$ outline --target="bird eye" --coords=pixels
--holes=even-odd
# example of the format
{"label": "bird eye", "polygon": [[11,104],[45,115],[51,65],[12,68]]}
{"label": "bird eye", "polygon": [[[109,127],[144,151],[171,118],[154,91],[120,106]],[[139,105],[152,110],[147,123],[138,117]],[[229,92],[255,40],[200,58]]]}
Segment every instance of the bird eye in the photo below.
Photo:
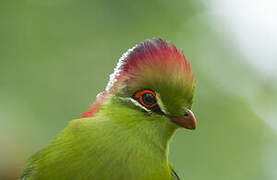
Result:
{"label": "bird eye", "polygon": [[149,90],[143,90],[138,92],[134,95],[134,98],[141,104],[147,108],[151,109],[152,108],[157,105],[157,100],[156,95],[153,91]]}

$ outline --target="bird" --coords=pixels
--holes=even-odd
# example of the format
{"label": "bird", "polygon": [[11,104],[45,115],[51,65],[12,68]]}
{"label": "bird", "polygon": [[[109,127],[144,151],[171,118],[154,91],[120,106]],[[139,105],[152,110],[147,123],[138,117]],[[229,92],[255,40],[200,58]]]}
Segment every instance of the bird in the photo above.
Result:
{"label": "bird", "polygon": [[182,128],[192,130],[196,129],[196,119],[192,111],[195,87],[194,75],[190,65],[185,56],[183,51],[176,48],[174,44],[159,38],[153,38],[137,44],[122,55],[117,64],[104,91],[98,94],[96,100],[80,118],[70,121],[66,128],[55,137],[52,142],[30,157],[20,179],[25,180],[50,180],[54,179],[65,180],[141,180],[176,180],[180,178],[168,160],[169,144],[177,129]]}

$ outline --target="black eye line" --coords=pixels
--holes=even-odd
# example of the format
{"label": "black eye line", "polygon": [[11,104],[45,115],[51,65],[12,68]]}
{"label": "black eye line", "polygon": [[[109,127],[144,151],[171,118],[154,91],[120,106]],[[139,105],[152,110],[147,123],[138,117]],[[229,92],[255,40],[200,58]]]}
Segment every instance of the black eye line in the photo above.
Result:
{"label": "black eye line", "polygon": [[152,113],[155,113],[161,115],[166,115],[161,109],[159,106],[157,102],[156,101],[156,105],[154,107],[150,108],[146,107],[142,104],[141,103],[139,99],[140,98],[136,98],[136,94],[139,92],[147,90],[154,92],[156,95],[156,92],[151,89],[141,89],[143,90],[136,91],[132,96],[132,98],[142,105],[146,108],[150,110],[151,110]]}
{"label": "black eye line", "polygon": [[136,94],[142,91],[148,90],[154,92],[155,94],[155,91],[151,89],[143,89],[135,91],[131,97],[132,98],[140,103],[138,100],[138,98],[136,98]]}

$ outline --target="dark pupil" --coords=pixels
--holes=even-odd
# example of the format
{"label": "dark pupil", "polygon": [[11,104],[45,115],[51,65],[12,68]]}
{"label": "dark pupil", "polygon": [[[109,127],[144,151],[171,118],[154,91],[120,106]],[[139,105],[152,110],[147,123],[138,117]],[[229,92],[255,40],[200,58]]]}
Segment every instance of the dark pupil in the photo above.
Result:
{"label": "dark pupil", "polygon": [[155,97],[151,94],[149,93],[145,93],[147,94],[143,94],[142,97],[143,102],[147,105],[152,105],[156,103]]}

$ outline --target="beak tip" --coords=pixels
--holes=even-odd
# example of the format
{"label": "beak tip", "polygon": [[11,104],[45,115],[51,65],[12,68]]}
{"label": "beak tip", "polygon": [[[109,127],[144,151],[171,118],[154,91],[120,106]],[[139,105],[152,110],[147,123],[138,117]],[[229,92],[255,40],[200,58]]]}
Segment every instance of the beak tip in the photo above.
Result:
{"label": "beak tip", "polygon": [[192,111],[188,109],[187,111],[187,115],[182,117],[172,117],[171,120],[176,124],[182,127],[187,129],[194,130],[196,129],[196,119]]}
{"label": "beak tip", "polygon": [[196,128],[196,124],[192,123],[192,124],[185,126],[184,128],[191,130],[195,130]]}

